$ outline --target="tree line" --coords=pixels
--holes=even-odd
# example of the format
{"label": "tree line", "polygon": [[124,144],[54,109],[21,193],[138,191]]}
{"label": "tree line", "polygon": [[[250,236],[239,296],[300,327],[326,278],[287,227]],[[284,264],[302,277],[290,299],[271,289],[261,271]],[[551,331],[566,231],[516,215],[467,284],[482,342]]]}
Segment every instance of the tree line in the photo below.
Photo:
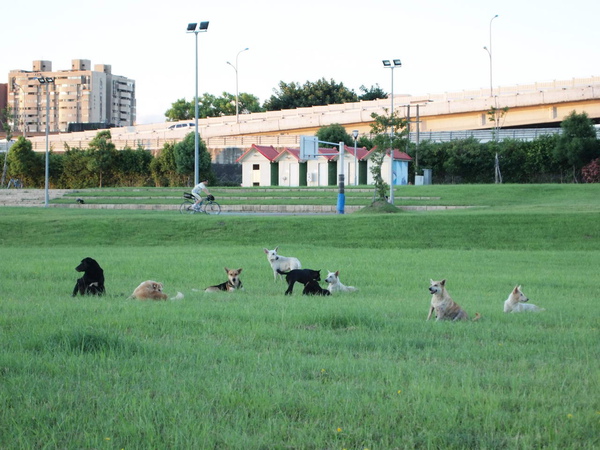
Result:
{"label": "tree line", "polygon": [[[73,148],[66,147],[64,152],[58,153],[53,151],[49,151],[49,183],[51,188],[72,189],[117,186],[128,187],[157,186],[188,186],[193,183],[193,176],[195,168],[195,146],[194,133],[190,133],[179,143],[166,143],[157,156],[140,147],[135,149],[125,148],[118,150],[112,142],[110,130],[101,130],[90,142],[87,149]],[[30,141],[20,136],[9,150],[8,155],[0,155],[0,165],[6,161],[8,177],[19,179],[24,186],[42,188],[45,183],[45,153],[34,152]],[[212,185],[216,182],[211,163],[211,158],[204,141],[199,140],[199,171],[203,178],[207,177]]]}
{"label": "tree line", "polygon": [[[504,183],[584,182],[600,182],[600,143],[593,123],[585,113],[579,114],[573,112],[561,123],[562,133],[542,136],[532,141],[510,139],[482,143],[473,138],[441,142],[422,141],[418,146],[407,139],[406,120],[395,115],[390,116],[374,114],[371,134],[359,136],[357,146],[376,150],[371,160],[375,187],[383,199],[387,188],[381,175],[380,167],[386,150],[392,147],[408,153],[413,159],[409,164],[409,174],[421,174],[424,168],[432,169],[433,183],[493,183],[496,154]],[[118,150],[112,142],[110,130],[100,130],[86,149],[68,147],[61,153],[50,151],[49,156],[50,187],[70,189],[115,186],[188,186],[193,183],[194,163],[194,132],[190,133],[179,143],[168,143],[155,155],[142,148],[125,148]],[[0,155],[0,165],[7,168],[8,178],[19,178],[24,186],[42,188],[45,181],[45,153],[33,152],[30,140],[20,137],[7,153]],[[354,139],[340,123],[318,129],[317,135],[320,141],[343,142],[349,146],[354,146]],[[205,142],[199,138],[199,172],[208,177],[212,185],[223,185],[216,177]],[[391,126],[394,130],[393,138],[389,132]]]}
{"label": "tree line", "polygon": [[[280,81],[278,88],[274,89],[274,94],[261,105],[259,100],[256,96],[246,93],[238,93],[238,109],[241,114],[326,105],[388,98],[387,94],[377,85],[366,88],[363,84],[360,88],[361,94],[357,94],[340,83],[322,78],[314,82],[307,81],[303,85],[295,82],[288,83]],[[207,93],[202,94],[198,99],[198,118],[217,117],[236,114],[235,95],[223,91],[220,97]],[[194,98],[189,101],[182,99],[177,99],[165,113],[166,121],[190,120],[195,118],[195,111]]]}

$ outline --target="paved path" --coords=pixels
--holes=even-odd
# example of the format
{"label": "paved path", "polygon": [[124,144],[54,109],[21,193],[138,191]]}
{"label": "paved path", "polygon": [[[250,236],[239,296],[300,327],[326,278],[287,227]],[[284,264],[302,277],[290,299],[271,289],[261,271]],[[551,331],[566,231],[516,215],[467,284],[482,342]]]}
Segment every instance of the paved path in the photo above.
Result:
{"label": "paved path", "polygon": [[[289,215],[298,214],[337,214],[337,204],[325,205],[262,205],[238,204],[236,205],[221,205],[223,214],[253,214],[276,215],[285,214]],[[171,210],[175,211],[179,210],[180,203],[171,204],[77,204],[74,198],[72,203],[64,203],[56,204],[51,201],[60,198],[66,194],[75,191],[64,189],[49,189],[49,207],[89,209],[118,209],[141,210]],[[0,206],[43,207],[45,202],[45,189],[0,189]],[[417,206],[399,206],[399,209],[415,211],[426,211],[470,208],[470,206],[450,206],[421,205]],[[352,206],[346,205],[344,209],[345,213],[353,213],[364,206]]]}

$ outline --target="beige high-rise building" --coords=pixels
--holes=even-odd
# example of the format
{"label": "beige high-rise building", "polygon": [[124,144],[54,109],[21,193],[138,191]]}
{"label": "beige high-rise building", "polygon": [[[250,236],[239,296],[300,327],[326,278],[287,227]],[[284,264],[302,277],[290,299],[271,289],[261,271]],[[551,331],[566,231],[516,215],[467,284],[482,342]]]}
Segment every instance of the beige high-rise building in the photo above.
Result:
{"label": "beige high-rise building", "polygon": [[[110,65],[98,64],[92,69],[90,60],[74,59],[70,70],[52,71],[52,61],[33,61],[33,70],[14,70],[9,73],[8,82],[8,105],[11,109],[15,119],[14,130],[18,132],[31,133],[45,132],[47,119],[50,132],[58,132],[75,131],[91,124],[120,127],[135,125],[136,115],[135,81],[122,76],[112,74]],[[48,119],[45,115],[49,109]]]}

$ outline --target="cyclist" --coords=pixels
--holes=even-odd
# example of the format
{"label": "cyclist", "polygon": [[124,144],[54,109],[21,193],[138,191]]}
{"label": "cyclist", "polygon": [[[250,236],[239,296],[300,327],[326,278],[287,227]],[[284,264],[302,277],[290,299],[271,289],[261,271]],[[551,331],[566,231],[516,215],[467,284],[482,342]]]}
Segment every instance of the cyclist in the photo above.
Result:
{"label": "cyclist", "polygon": [[195,204],[194,202],[193,209],[197,211],[199,207],[203,200],[202,196],[200,195],[200,191],[203,191],[207,196],[211,195],[206,186],[208,184],[208,180],[206,178],[205,180],[201,180],[201,182],[194,187],[191,192],[192,194],[196,199]]}

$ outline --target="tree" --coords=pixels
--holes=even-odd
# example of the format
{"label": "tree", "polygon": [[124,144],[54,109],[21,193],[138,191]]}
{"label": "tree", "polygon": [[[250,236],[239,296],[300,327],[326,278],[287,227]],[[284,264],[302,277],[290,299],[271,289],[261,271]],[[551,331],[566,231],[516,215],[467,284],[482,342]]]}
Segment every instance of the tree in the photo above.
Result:
{"label": "tree", "polygon": [[[333,124],[328,126],[322,127],[315,133],[319,141],[329,142],[334,143],[344,142],[346,146],[353,146],[353,137],[348,134],[346,130],[342,125],[338,124]],[[331,144],[323,144],[323,146],[328,148],[337,146]]]}
{"label": "tree", "polygon": [[88,152],[78,148],[72,148],[66,147],[63,155],[62,172],[60,175],[58,184],[66,188],[72,188],[76,189],[81,188],[88,188],[96,186],[95,180],[88,166],[89,158]]}
{"label": "tree", "polygon": [[327,81],[323,78],[315,82],[308,81],[302,86],[294,82],[288,84],[280,80],[279,89],[274,89],[275,95],[273,95],[263,104],[263,108],[268,111],[298,108],[332,104],[338,104],[358,101],[358,97],[353,91],[348,89],[341,83],[337,83],[333,80]]}
{"label": "tree", "polygon": [[[12,140],[12,124],[14,117],[9,106],[8,106],[0,112],[0,123],[2,124],[2,128],[6,134],[6,138],[7,144]],[[5,186],[6,176],[8,164],[7,161],[7,154],[4,155],[3,169],[0,183],[0,187]],[[7,153],[9,151],[7,146]]]}
{"label": "tree", "polygon": [[6,158],[8,163],[8,171],[11,176],[22,180],[23,184],[36,185],[43,175],[44,162],[40,156],[34,152],[30,141],[20,136],[12,146],[10,151]]}
{"label": "tree", "polygon": [[597,138],[595,127],[592,121],[585,112],[578,114],[574,111],[562,121],[561,126],[562,132],[555,147],[554,154],[557,160],[562,164],[569,167],[572,171],[573,181],[577,182],[582,167],[600,155],[600,144]]}
{"label": "tree", "polygon": [[593,160],[588,164],[582,168],[582,174],[583,178],[586,183],[600,183],[600,158],[596,158],[598,159]]}
{"label": "tree", "polygon": [[[207,93],[202,94],[199,98],[199,106],[198,117],[201,118],[235,115],[235,95],[223,91],[221,98]],[[195,114],[194,99],[188,102],[184,99],[180,99],[173,103],[170,109],[165,112],[165,116],[168,121],[190,120],[195,119]],[[256,96],[241,92],[238,96],[238,109],[241,114],[263,111]]]}
{"label": "tree", "polygon": [[153,158],[151,153],[140,146],[137,149],[125,148],[117,152],[114,166],[116,174],[115,181],[122,186],[128,186],[145,185],[150,177],[150,164]]}
{"label": "tree", "polygon": [[[195,173],[195,134],[193,132],[187,134],[183,140],[175,144],[174,149],[174,153],[176,168],[176,172],[181,175],[188,176]],[[199,154],[199,172],[202,178],[200,179],[208,178],[209,182],[214,183],[215,177],[212,171],[211,162],[211,157],[207,150],[206,145],[200,137],[198,146]]]}
{"label": "tree", "polygon": [[89,157],[88,162],[88,168],[90,172],[97,175],[98,187],[102,188],[103,184],[103,179],[105,175],[110,174],[113,164],[117,156],[117,151],[114,144],[110,142],[111,138],[110,130],[100,130],[90,142],[88,148],[88,153]]}
{"label": "tree", "polygon": [[190,120],[195,118],[194,104],[193,100],[189,102],[184,99],[178,99],[176,102],[172,103],[171,108],[166,111],[165,114],[167,121],[172,122],[170,121]]}
{"label": "tree", "polygon": [[378,84],[374,85],[376,86],[371,86],[368,90],[363,84],[359,89],[363,94],[359,96],[359,100],[367,101],[370,100],[385,99],[388,97],[387,93],[380,88]]}
{"label": "tree", "polygon": [[[372,113],[371,116],[375,121],[371,126],[371,132],[376,135],[373,140],[374,147],[371,155],[371,172],[374,180],[375,190],[377,196],[376,201],[386,201],[386,193],[389,187],[382,178],[381,167],[384,158],[388,150],[404,147],[405,141],[402,136],[406,133],[406,119],[400,117],[394,112],[388,116]],[[385,109],[386,114],[389,111]],[[393,139],[391,134],[393,130]]]}

